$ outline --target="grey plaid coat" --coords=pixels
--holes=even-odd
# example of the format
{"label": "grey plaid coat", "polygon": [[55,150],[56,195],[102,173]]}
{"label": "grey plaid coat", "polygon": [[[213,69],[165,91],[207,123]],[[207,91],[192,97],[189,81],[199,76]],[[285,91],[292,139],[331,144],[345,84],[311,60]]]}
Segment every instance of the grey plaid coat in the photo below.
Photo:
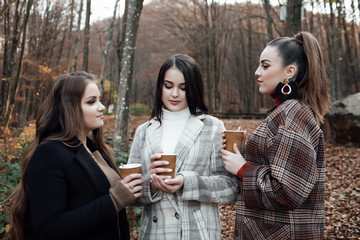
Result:
{"label": "grey plaid coat", "polygon": [[167,194],[160,191],[151,196],[150,189],[149,174],[150,156],[160,151],[161,129],[159,122],[153,119],[139,126],[136,132],[129,158],[129,163],[141,163],[143,179],[145,180],[143,194],[136,202],[139,205],[144,205],[142,215],[139,239],[149,239],[160,240],[164,239],[175,240],[179,239],[188,240],[212,240],[221,239],[219,211],[218,203],[235,202],[238,186],[236,177],[227,172],[224,167],[220,150],[222,146],[222,133],[224,129],[223,123],[216,118],[206,115],[195,116],[191,115],[175,149],[177,154],[176,173],[184,175],[184,185],[182,189],[173,194]]}

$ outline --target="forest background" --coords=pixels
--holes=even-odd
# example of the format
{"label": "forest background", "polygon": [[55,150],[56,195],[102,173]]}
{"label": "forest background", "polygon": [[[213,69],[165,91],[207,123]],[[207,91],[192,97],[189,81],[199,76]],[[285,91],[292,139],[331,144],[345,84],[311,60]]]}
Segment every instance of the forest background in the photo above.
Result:
{"label": "forest background", "polygon": [[[107,114],[116,118],[107,135],[107,141],[114,146],[118,161],[126,161],[127,153],[134,128],[129,127],[130,116],[137,114],[149,114],[153,102],[157,74],[162,62],[174,53],[190,54],[199,63],[205,82],[206,102],[212,115],[238,118],[263,117],[265,110],[272,106],[273,102],[270,98],[261,96],[258,92],[254,72],[258,65],[258,59],[267,42],[276,37],[293,35],[300,30],[310,31],[319,41],[322,49],[330,83],[330,94],[333,101],[340,100],[349,95],[358,92],[360,87],[359,0],[290,0],[273,3],[267,0],[256,3],[249,0],[242,1],[190,0],[152,0],[143,5],[143,0],[114,0],[113,14],[96,21],[91,21],[91,0],[0,0],[0,7],[0,159],[0,234],[4,234],[9,226],[8,209],[14,188],[19,180],[20,162],[34,131],[33,123],[40,105],[47,93],[52,80],[57,76],[67,72],[82,70],[94,73],[101,83],[102,101],[107,108]],[[359,220],[357,216],[353,233],[346,236],[360,236]],[[359,196],[360,188],[356,181],[349,196]],[[355,209],[359,209],[359,200],[355,200]],[[288,16],[284,17],[285,8]],[[125,8],[120,10],[121,3]]]}

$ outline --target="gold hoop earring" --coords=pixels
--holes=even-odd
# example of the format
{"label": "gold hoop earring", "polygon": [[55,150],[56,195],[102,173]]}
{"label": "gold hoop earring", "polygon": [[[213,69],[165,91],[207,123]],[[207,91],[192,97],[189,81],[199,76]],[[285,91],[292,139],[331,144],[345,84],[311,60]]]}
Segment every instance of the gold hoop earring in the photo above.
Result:
{"label": "gold hoop earring", "polygon": [[[285,78],[284,82],[285,84],[281,89],[281,93],[285,95],[289,95],[290,94],[292,90],[290,85],[288,84],[289,82],[288,78]],[[287,87],[288,89],[288,91],[284,91],[286,90]]]}

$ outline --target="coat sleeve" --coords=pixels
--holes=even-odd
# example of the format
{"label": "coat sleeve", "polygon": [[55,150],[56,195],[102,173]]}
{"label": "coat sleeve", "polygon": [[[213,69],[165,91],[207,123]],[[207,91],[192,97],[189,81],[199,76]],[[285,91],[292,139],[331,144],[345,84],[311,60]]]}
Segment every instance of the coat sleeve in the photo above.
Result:
{"label": "coat sleeve", "polygon": [[31,216],[31,223],[36,234],[42,239],[78,239],[111,223],[116,222],[117,217],[115,209],[109,194],[100,197],[74,210],[69,211],[67,208],[67,187],[69,183],[67,179],[66,173],[68,169],[65,168],[64,159],[65,153],[55,144],[48,144],[46,143],[39,146],[30,160],[27,169],[27,193]]}
{"label": "coat sleeve", "polygon": [[[236,199],[236,195],[238,191],[238,184],[237,177],[227,172],[224,166],[221,153],[220,151],[222,147],[222,133],[225,129],[222,121],[217,120],[214,126],[214,131],[211,148],[211,152],[209,161],[210,167],[210,172],[209,176],[200,176],[197,171],[182,171],[178,174],[184,175],[184,182],[183,191],[181,195],[181,200],[193,200],[201,202],[208,202],[223,203],[234,202]],[[207,159],[203,160],[207,162]]]}
{"label": "coat sleeve", "polygon": [[[270,165],[259,165],[251,163],[245,170],[243,181],[243,187],[244,201],[247,208],[254,209],[283,210],[294,210],[306,200],[316,184],[318,180],[319,176],[317,168],[317,151],[309,137],[309,133],[307,131],[296,129],[289,124],[285,124],[278,127],[277,134],[268,139],[267,148],[267,157]],[[256,145],[256,142],[250,143]]]}
{"label": "coat sleeve", "polygon": [[143,187],[142,195],[138,198],[135,201],[132,205],[145,205],[156,202],[162,199],[163,194],[161,190],[151,196],[150,183],[150,178],[148,161],[142,158],[148,157],[150,162],[150,156],[144,156],[143,148],[145,147],[145,135],[147,124],[146,122],[145,124],[141,125],[137,128],[133,142],[131,147],[130,154],[128,159],[128,163],[137,163],[141,164],[141,168],[142,178],[144,180]]}

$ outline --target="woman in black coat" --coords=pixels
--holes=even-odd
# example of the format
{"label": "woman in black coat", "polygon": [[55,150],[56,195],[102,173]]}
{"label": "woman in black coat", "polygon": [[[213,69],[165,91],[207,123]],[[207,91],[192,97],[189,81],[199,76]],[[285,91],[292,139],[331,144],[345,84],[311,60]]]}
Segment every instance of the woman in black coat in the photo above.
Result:
{"label": "woman in black coat", "polygon": [[[22,180],[16,194],[11,214],[11,227],[7,239],[14,239],[108,239],[121,240],[130,238],[125,208],[136,198],[140,196],[143,182],[140,174],[131,174],[122,180],[113,160],[113,154],[111,150],[102,139],[103,113],[104,107],[101,103],[99,90],[94,80],[94,76],[85,72],[77,72],[63,75],[55,79],[52,89],[42,105],[36,121],[36,136],[29,148],[22,165]],[[92,131],[91,138],[86,136]]]}

